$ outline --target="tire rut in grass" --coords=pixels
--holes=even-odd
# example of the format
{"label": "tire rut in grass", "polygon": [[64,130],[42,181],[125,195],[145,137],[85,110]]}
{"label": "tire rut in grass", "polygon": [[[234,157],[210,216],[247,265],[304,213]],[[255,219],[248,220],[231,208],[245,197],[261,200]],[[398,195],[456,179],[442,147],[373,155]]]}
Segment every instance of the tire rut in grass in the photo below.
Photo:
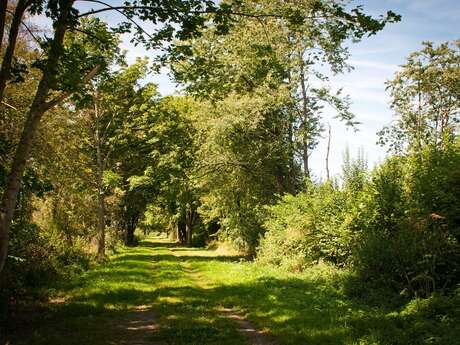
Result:
{"label": "tire rut in grass", "polygon": [[[154,333],[154,339],[166,345],[247,345],[245,338],[240,334],[232,321],[222,316],[215,309],[211,291],[207,291],[193,280],[191,274],[193,270],[189,264],[184,263],[189,257],[174,255],[174,250],[160,246],[156,259],[158,276],[162,278],[158,293],[158,299],[155,305],[155,309],[159,316],[159,328]],[[164,275],[169,272],[174,274]]]}
{"label": "tire rut in grass", "polygon": [[[233,321],[237,326],[239,332],[245,337],[249,344],[254,345],[278,345],[278,343],[271,339],[261,331],[256,329],[254,325],[239,313],[232,309],[220,307],[216,309],[220,315]],[[187,260],[187,257],[176,253],[177,252],[172,251],[174,256],[184,259],[186,260],[180,261],[184,271],[197,286],[204,289],[213,288],[200,273],[195,270]]]}

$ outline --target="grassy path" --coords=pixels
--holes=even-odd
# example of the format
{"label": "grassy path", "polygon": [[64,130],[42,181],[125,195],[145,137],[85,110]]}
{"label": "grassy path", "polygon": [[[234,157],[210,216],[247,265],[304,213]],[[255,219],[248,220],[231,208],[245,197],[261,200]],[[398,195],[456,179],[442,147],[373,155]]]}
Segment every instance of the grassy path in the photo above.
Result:
{"label": "grassy path", "polygon": [[[51,303],[18,316],[12,328],[10,345],[81,345],[124,344],[143,345],[222,345],[267,344],[272,342],[283,345],[333,345],[433,344],[451,344],[448,339],[457,339],[460,332],[459,325],[451,322],[444,324],[432,321],[422,308],[400,310],[353,301],[344,291],[347,284],[347,274],[324,266],[315,267],[302,274],[291,274],[246,262],[237,257],[220,256],[214,251],[182,248],[161,239],[148,239],[135,248],[124,249],[105,264],[96,267],[57,291]],[[434,335],[448,342],[427,342]]]}
{"label": "grassy path", "polygon": [[194,258],[173,253],[173,244],[156,239],[144,241],[139,247],[126,249],[112,258],[109,262],[89,271],[76,281],[69,284],[53,298],[51,304],[32,311],[33,317],[27,316],[19,318],[13,330],[11,345],[16,344],[135,344],[139,345],[150,344],[223,344],[247,344],[245,338],[238,330],[238,325],[220,312],[214,301],[207,297],[207,287],[197,278],[189,262]]}

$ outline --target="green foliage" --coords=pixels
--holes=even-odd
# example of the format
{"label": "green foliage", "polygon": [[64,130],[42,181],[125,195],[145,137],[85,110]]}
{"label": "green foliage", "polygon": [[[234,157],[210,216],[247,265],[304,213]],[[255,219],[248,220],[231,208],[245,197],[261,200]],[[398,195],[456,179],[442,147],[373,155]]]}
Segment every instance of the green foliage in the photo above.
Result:
{"label": "green foliage", "polygon": [[[162,213],[161,218],[168,219],[170,232],[174,229],[173,223],[177,224],[184,220],[187,212],[195,212],[198,203],[193,172],[196,151],[195,130],[193,123],[193,115],[196,105],[192,99],[185,97],[167,97],[160,99],[146,98],[143,104],[135,110],[139,115],[120,132],[120,143],[118,149],[121,158],[127,152],[129,157],[120,163],[119,169],[126,174],[126,179],[129,183],[124,199],[131,198],[137,199],[134,205],[137,205],[137,217],[140,221],[144,216],[148,217],[147,222],[153,221],[151,210]],[[126,211],[133,204],[126,203]],[[131,150],[135,147],[136,151]]]}
{"label": "green foliage", "polygon": [[[349,109],[349,99],[329,85],[324,65],[333,74],[348,70],[346,42],[372,35],[400,17],[390,11],[378,20],[365,14],[361,6],[350,8],[345,0],[265,1],[129,1],[119,8],[128,20],[115,29],[119,34],[133,28],[132,18],[149,19],[155,23],[155,33],[149,37],[138,26],[133,40],[158,48],[166,41],[170,66],[177,81],[182,83],[189,95],[160,97],[155,85],[144,81],[149,70],[146,58],[128,67],[118,50],[119,38],[106,24],[95,18],[81,20],[72,8],[63,45],[56,48],[49,39],[42,41],[43,55],[20,52],[26,64],[15,66],[16,84],[10,83],[5,95],[18,107],[4,110],[0,122],[0,190],[4,190],[4,182],[32,94],[39,74],[52,72],[49,86],[61,96],[73,95],[66,104],[51,111],[40,129],[36,146],[22,185],[11,237],[10,253],[0,291],[1,297],[16,298],[57,279],[88,268],[97,225],[107,231],[112,248],[121,237],[130,245],[138,244],[137,230],[174,233],[179,241],[202,247],[212,238],[228,241],[250,256],[257,254],[256,263],[231,263],[227,257],[209,262],[198,257],[209,252],[160,249],[151,268],[152,249],[145,243],[134,251],[123,250],[118,257],[81,277],[81,286],[69,292],[73,313],[94,312],[106,323],[110,319],[108,309],[126,310],[145,303],[157,309],[163,326],[155,336],[176,343],[207,341],[232,344],[238,335],[232,324],[219,316],[218,306],[233,306],[289,344],[310,343],[376,344],[443,343],[458,334],[458,287],[460,283],[460,144],[458,138],[459,42],[436,46],[425,42],[422,51],[413,53],[389,86],[397,121],[381,132],[381,139],[398,152],[370,172],[362,151],[355,160],[345,151],[341,180],[311,182],[308,161],[323,132],[322,110],[328,105],[336,110],[337,117],[350,127],[358,124]],[[57,21],[65,1],[34,2],[32,9]],[[398,310],[391,306],[374,309],[370,305],[381,292],[384,302],[401,302],[406,296],[418,297]],[[203,287],[184,273],[199,267],[213,285]],[[84,86],[82,76],[98,65],[101,74]],[[56,65],[45,67],[50,49],[55,51]],[[175,328],[176,319],[193,322],[193,327]],[[24,66],[31,66],[30,78],[23,78]],[[356,299],[345,295],[347,286]]]}
{"label": "green foliage", "polygon": [[[344,44],[347,39],[358,41],[366,34],[371,35],[381,30],[389,22],[398,21],[399,17],[390,11],[385,18],[376,19],[364,14],[360,5],[350,11],[343,1],[248,1],[242,2],[239,13],[252,13],[236,18],[235,24],[225,36],[220,36],[212,26],[203,32],[200,37],[184,42],[179,42],[174,48],[170,58],[171,67],[177,80],[183,83],[189,93],[202,99],[216,101],[230,100],[239,102],[235,95],[259,97],[265,93],[271,94],[276,92],[279,98],[284,98],[282,106],[277,109],[285,130],[288,141],[285,145],[293,159],[289,165],[291,178],[295,181],[298,170],[294,160],[302,161],[304,177],[309,177],[310,172],[308,162],[311,151],[317,147],[324,128],[322,111],[327,105],[336,110],[336,117],[351,127],[358,123],[349,109],[349,98],[343,95],[341,90],[334,90],[328,82],[328,73],[324,72],[325,67],[335,74],[348,70],[348,51]],[[296,192],[291,188],[290,192]]]}
{"label": "green foliage", "polygon": [[366,34],[373,34],[382,29],[385,24],[399,19],[393,12],[378,20],[364,14],[360,6],[349,11],[341,1],[243,1],[240,5],[234,24],[223,37],[213,25],[202,31],[199,37],[176,43],[167,59],[176,79],[186,87],[186,91],[197,98],[201,105],[197,115],[198,146],[196,167],[201,205],[198,210],[205,223],[216,222],[220,225],[219,238],[231,241],[252,255],[263,232],[265,206],[275,203],[275,194],[296,193],[301,187],[300,181],[309,176],[308,160],[312,150],[317,146],[323,130],[322,111],[327,104],[337,110],[337,117],[352,127],[356,122],[349,110],[349,100],[339,89],[336,93],[328,84],[328,78],[318,66],[326,64],[334,74],[348,70],[348,53],[344,45],[346,39],[359,40]]}
{"label": "green foliage", "polygon": [[83,19],[74,32],[68,32],[65,38],[63,46],[62,56],[51,81],[54,89],[68,92],[70,93],[84,90],[86,86],[83,83],[82,76],[88,73],[96,66],[100,66],[101,71],[106,70],[109,66],[119,55],[119,38],[113,35],[110,31],[107,24],[99,19],[95,18]]}
{"label": "green foliage", "polygon": [[301,270],[315,262],[325,260],[341,266],[349,264],[355,241],[361,229],[363,218],[368,216],[363,204],[364,198],[364,186],[367,180],[367,165],[361,156],[355,160],[351,160],[347,153],[343,169],[343,188],[338,187],[338,183],[332,181],[317,184],[309,183],[306,192],[302,192],[294,196],[289,194],[283,196],[277,204],[268,208],[268,214],[264,226],[267,231],[260,244],[258,255],[258,261],[284,266],[296,270]]}
{"label": "green foliage", "polygon": [[200,213],[206,223],[217,221],[220,225],[219,236],[233,242],[248,253],[253,255],[261,231],[261,224],[263,213],[263,205],[272,203],[275,198],[273,193],[281,193],[295,185],[295,176],[290,176],[289,168],[290,164],[289,149],[286,137],[286,128],[283,123],[283,114],[280,110],[280,97],[267,88],[261,88],[251,96],[233,95],[217,103],[206,103],[200,114],[204,120],[199,129],[200,144],[198,153],[199,163],[198,168],[199,184],[202,190]]}
{"label": "green foliage", "polygon": [[[439,94],[440,90],[445,95],[455,92],[457,83],[451,83],[457,76],[457,51],[446,43],[437,48],[427,43],[423,51],[412,54],[408,63],[390,85],[394,101],[393,105],[400,118],[393,128],[401,134],[391,138],[391,144],[401,150],[406,146],[410,149],[406,154],[389,157],[369,175],[364,157],[360,154],[357,160],[350,160],[349,153],[345,153],[341,189],[328,182],[311,185],[305,193],[283,196],[276,206],[270,207],[268,216],[264,224],[267,230],[259,249],[259,261],[299,270],[320,259],[329,260],[337,264],[350,263],[362,280],[376,286],[386,286],[407,295],[429,296],[432,292],[446,292],[456,288],[459,283],[459,203],[459,179],[460,153],[455,128],[457,109],[456,96],[450,97],[448,101]],[[422,106],[422,101],[428,103],[428,107]]]}
{"label": "green foliage", "polygon": [[13,300],[21,296],[33,296],[42,297],[43,289],[47,287],[50,282],[64,277],[69,278],[89,268],[91,259],[87,252],[85,243],[80,241],[70,244],[64,240],[55,227],[45,232],[33,223],[14,223],[10,247],[10,253],[7,259],[7,264],[0,287],[0,298],[2,302]]}
{"label": "green foliage", "polygon": [[345,155],[342,189],[329,182],[309,185],[306,191],[295,196],[286,195],[275,205],[270,208],[264,225],[267,231],[260,244],[258,261],[298,270],[322,259],[341,265],[350,264],[363,280],[378,286],[383,285],[411,295],[427,296],[434,291],[449,291],[458,285],[459,259],[459,179],[460,153],[458,145],[453,145],[442,152],[428,147],[420,154],[389,158],[368,177],[363,158],[352,161]]}
{"label": "green foliage", "polygon": [[[258,260],[263,263],[268,263],[277,264],[297,271],[301,270],[322,258],[327,246],[327,235],[322,231],[320,222],[318,218],[318,212],[329,212],[333,216],[335,206],[340,206],[340,201],[336,199],[338,195],[332,186],[326,185],[322,188],[317,188],[312,185],[309,189],[309,193],[301,193],[296,196],[287,195],[282,198],[281,202],[269,209],[270,215],[264,225],[267,230],[267,232],[261,242],[258,254]],[[328,201],[322,198],[328,196]],[[321,205],[317,204],[321,201]]]}

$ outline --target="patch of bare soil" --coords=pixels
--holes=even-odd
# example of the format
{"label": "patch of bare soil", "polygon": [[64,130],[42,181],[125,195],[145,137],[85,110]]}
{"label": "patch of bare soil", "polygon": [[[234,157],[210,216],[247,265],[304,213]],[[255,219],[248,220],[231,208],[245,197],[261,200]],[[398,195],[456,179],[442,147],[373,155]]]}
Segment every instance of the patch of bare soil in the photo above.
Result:
{"label": "patch of bare soil", "polygon": [[223,308],[221,310],[222,314],[231,319],[235,322],[238,326],[239,331],[247,338],[251,345],[277,345],[277,343],[271,339],[264,333],[256,329],[252,323],[239,314],[230,309]]}
{"label": "patch of bare soil", "polygon": [[110,339],[106,344],[115,345],[161,345],[153,342],[153,334],[158,327],[157,319],[153,311],[144,306],[139,306],[133,311],[127,312],[125,316],[121,319],[117,319],[113,326],[113,333],[117,335],[117,339]]}

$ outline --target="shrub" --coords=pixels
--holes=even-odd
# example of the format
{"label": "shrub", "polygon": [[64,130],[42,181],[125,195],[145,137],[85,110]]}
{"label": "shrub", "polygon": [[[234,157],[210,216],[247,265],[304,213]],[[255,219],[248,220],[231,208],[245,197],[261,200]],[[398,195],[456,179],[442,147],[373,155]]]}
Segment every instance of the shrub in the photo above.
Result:
{"label": "shrub", "polygon": [[89,268],[91,258],[85,249],[86,243],[78,239],[70,244],[51,229],[40,229],[37,225],[27,222],[14,223],[11,233],[9,253],[5,267],[2,273],[2,281],[0,287],[0,297],[3,302],[19,299],[26,297],[40,297],[43,288],[48,286],[52,282],[59,278],[67,277],[80,272]]}
{"label": "shrub", "polygon": [[459,282],[460,271],[459,220],[460,209],[459,178],[460,155],[457,147],[452,147],[443,151],[427,148],[421,152],[403,157],[392,157],[374,171],[370,188],[371,198],[367,208],[373,209],[373,217],[369,218],[368,224],[363,230],[355,257],[355,267],[364,280],[371,280],[395,286],[411,295],[426,296],[434,291],[452,288]]}
{"label": "shrub", "polygon": [[345,265],[350,257],[353,232],[345,212],[347,201],[346,194],[335,185],[331,183],[316,185],[310,184],[307,192],[302,192],[295,196],[291,195],[283,196],[277,204],[268,208],[269,215],[266,220],[264,226],[267,232],[261,240],[258,252],[258,258],[260,262],[284,266],[289,269],[299,270],[312,263],[324,260],[340,265]]}

